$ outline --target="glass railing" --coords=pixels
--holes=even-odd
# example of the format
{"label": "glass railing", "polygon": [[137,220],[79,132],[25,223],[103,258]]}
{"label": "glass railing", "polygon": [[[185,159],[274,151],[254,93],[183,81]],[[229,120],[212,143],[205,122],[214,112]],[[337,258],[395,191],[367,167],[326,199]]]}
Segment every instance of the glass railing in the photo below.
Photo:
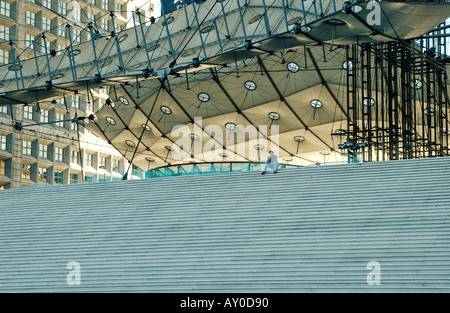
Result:
{"label": "glass railing", "polygon": [[[189,175],[208,174],[214,173],[237,172],[262,171],[266,162],[212,162],[210,163],[200,163],[186,164],[174,165],[151,169],[146,172],[145,178]],[[282,163],[279,165],[279,169],[292,168],[297,168],[302,166]]]}
{"label": "glass railing", "polygon": [[[146,171],[144,170],[134,169],[130,170],[126,180],[139,180],[160,177],[189,175],[210,174],[215,173],[238,172],[262,171],[266,163],[264,162],[211,162],[209,163],[194,163],[174,165],[151,169]],[[84,182],[70,180],[69,184],[84,184],[117,181],[123,180],[124,172],[122,171],[115,171],[107,173],[97,173],[90,176],[85,176]],[[25,187],[63,186],[64,184],[59,181],[52,184],[39,182],[40,183],[33,183],[28,186],[21,186]],[[279,164],[279,169],[294,168],[299,168],[303,166],[284,163]]]}

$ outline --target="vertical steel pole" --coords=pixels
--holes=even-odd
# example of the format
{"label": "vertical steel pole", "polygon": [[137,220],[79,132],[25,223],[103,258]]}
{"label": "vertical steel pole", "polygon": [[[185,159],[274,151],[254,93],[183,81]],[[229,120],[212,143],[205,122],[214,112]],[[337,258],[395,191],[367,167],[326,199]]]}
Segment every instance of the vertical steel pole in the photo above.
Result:
{"label": "vertical steel pole", "polygon": [[140,27],[141,32],[142,34],[144,46],[146,54],[147,60],[147,70],[151,72],[152,70],[150,58],[148,51],[147,45],[146,38],[143,28],[140,16],[140,11],[137,9],[135,12],[136,16],[137,16]]}
{"label": "vertical steel pole", "polygon": [[36,69],[38,77],[40,75],[38,63],[37,58],[36,43],[33,39],[32,44],[33,42],[33,48],[35,60]]}
{"label": "vertical steel pole", "polygon": [[98,60],[96,52],[94,39],[92,22],[89,22],[88,24],[88,28],[90,32],[91,42],[92,44],[94,57],[97,70],[97,74],[99,78],[100,76],[100,69],[98,64]]}
{"label": "vertical steel pole", "polygon": [[113,30],[112,33],[115,39],[116,47],[117,52],[120,66],[123,74],[126,74],[125,66],[124,65],[120,47],[120,43],[119,43],[117,34],[116,33],[116,27],[114,17],[115,17],[113,11],[110,11],[110,15],[111,17]]}
{"label": "vertical steel pole", "polygon": [[74,56],[73,51],[73,47],[72,36],[70,28],[70,24],[67,24],[66,26],[67,28],[66,32],[67,31],[69,38],[70,45],[68,54],[71,68],[73,78],[73,82],[77,80],[76,68]]}

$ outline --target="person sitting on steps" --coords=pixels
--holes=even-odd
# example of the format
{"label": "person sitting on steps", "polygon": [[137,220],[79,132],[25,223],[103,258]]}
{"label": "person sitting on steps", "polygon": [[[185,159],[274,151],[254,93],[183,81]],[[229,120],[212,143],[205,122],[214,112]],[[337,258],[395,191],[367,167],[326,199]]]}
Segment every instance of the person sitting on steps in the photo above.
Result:
{"label": "person sitting on steps", "polygon": [[269,151],[269,156],[266,163],[263,172],[260,174],[264,175],[266,172],[269,167],[275,171],[272,173],[276,174],[278,169],[278,158],[274,153],[273,151]]}

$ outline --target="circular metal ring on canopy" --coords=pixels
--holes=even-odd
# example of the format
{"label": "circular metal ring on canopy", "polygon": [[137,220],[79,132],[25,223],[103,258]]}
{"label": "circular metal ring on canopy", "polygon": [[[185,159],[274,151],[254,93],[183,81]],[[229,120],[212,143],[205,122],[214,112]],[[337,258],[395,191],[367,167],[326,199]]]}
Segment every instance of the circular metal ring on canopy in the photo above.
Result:
{"label": "circular metal ring on canopy", "polygon": [[129,104],[129,102],[125,97],[121,96],[120,95],[119,100],[122,104],[127,105]]}
{"label": "circular metal ring on canopy", "polygon": [[317,109],[321,108],[323,104],[322,103],[320,100],[316,99],[312,100],[311,100],[310,104],[313,108]]}
{"label": "circular metal ring on canopy", "polygon": [[269,118],[273,120],[277,120],[280,119],[280,115],[278,113],[274,112],[270,112],[268,115]]}
{"label": "circular metal ring on canopy", "polygon": [[142,126],[142,129],[143,127],[146,131],[151,132],[151,130],[150,126],[144,124],[140,125]]}
{"label": "circular metal ring on canopy", "polygon": [[287,64],[287,68],[290,72],[295,73],[297,73],[299,70],[299,66],[298,64],[294,62],[291,62]]}
{"label": "circular metal ring on canopy", "polygon": [[202,92],[198,94],[198,99],[202,102],[208,102],[210,100],[210,96],[206,93],[204,92]]}
{"label": "circular metal ring on canopy", "polygon": [[296,142],[302,142],[306,139],[302,136],[295,136],[294,139]]}
{"label": "circular metal ring on canopy", "polygon": [[233,122],[229,122],[225,124],[225,126],[228,130],[232,130],[236,129],[236,124],[232,123]]}
{"label": "circular metal ring on canopy", "polygon": [[119,43],[123,42],[126,38],[127,40],[128,34],[125,34],[121,36],[117,39]]}
{"label": "circular metal ring on canopy", "polygon": [[201,138],[196,134],[192,133],[190,135],[189,133],[189,138],[192,140],[197,140]]}
{"label": "circular metal ring on canopy", "polygon": [[107,116],[109,117],[106,117],[106,121],[111,125],[116,125],[116,121],[111,117]]}
{"label": "circular metal ring on canopy", "polygon": [[256,83],[253,83],[255,82],[248,80],[250,81],[246,81],[244,84],[245,88],[251,91],[255,90],[257,88]]}
{"label": "circular metal ring on canopy", "polygon": [[165,106],[161,106],[161,108],[160,108],[163,113],[168,115],[172,113],[172,111],[169,107]]}

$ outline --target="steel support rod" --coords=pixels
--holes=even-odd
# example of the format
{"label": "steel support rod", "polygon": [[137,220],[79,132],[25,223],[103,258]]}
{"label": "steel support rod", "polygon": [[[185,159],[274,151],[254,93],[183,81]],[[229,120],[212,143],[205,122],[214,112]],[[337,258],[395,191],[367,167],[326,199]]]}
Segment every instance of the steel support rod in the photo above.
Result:
{"label": "steel support rod", "polygon": [[150,72],[152,71],[151,63],[150,58],[148,51],[147,45],[146,38],[143,28],[140,15],[140,12],[137,8],[136,10],[134,13],[135,13],[138,19],[138,20],[140,27],[141,33],[143,38],[144,48],[146,53],[147,61],[147,71]]}
{"label": "steel support rod", "polygon": [[67,24],[66,27],[67,27],[66,32],[68,33],[70,45],[69,48],[69,53],[68,53],[71,69],[74,83],[76,81],[77,81],[76,67],[75,60],[73,52],[73,47],[72,36],[70,28],[70,24]]}
{"label": "steel support rod", "polygon": [[120,66],[123,74],[126,74],[126,72],[124,64],[120,47],[120,45],[116,31],[115,19],[114,18],[115,16],[112,10],[110,13],[112,24],[113,30],[111,34],[115,39],[117,53]]}
{"label": "steel support rod", "polygon": [[95,46],[93,30],[92,22],[89,22],[88,24],[88,28],[90,32],[91,42],[92,44],[94,57],[97,70],[97,76],[100,77],[100,69],[98,64],[98,60]]}
{"label": "steel support rod", "polygon": [[161,1],[161,8],[164,21],[163,25],[165,26],[166,34],[167,34],[167,38],[169,45],[170,51],[175,62],[176,60],[176,59],[172,43],[170,32],[169,32],[167,20],[164,5],[164,1]]}

